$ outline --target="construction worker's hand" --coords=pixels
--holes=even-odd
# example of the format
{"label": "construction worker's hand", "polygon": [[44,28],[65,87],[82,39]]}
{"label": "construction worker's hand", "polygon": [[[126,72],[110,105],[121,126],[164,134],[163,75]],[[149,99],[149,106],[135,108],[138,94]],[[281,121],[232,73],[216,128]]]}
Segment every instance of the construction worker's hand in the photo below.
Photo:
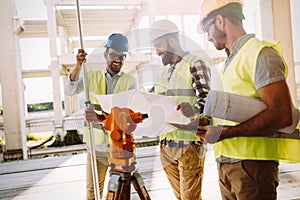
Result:
{"label": "construction worker's hand", "polygon": [[200,115],[196,118],[190,121],[192,122],[188,123],[188,125],[195,126],[205,126],[209,125],[209,120],[205,116],[201,114],[202,115]]}
{"label": "construction worker's hand", "polygon": [[184,103],[179,104],[176,109],[177,110],[181,110],[182,114],[187,117],[189,118],[193,118],[195,116],[195,112],[192,106],[187,102],[182,102]]}
{"label": "construction worker's hand", "polygon": [[84,61],[85,63],[87,54],[83,49],[78,49],[78,54],[77,52],[76,58],[77,64],[75,65],[80,65],[81,66]]}
{"label": "construction worker's hand", "polygon": [[85,110],[85,118],[87,122],[94,123],[98,123],[98,118],[97,114],[93,109],[87,108]]}
{"label": "construction worker's hand", "polygon": [[201,130],[196,133],[200,138],[201,140],[202,141],[206,143],[213,144],[219,141],[220,141],[220,137],[223,128],[219,126],[198,126],[198,130]]}
{"label": "construction worker's hand", "polygon": [[86,57],[87,53],[82,49],[78,49],[78,52],[76,56],[76,66],[70,74],[70,79],[73,83],[73,81],[77,81],[80,75],[80,72],[82,67],[82,63],[86,61]]}

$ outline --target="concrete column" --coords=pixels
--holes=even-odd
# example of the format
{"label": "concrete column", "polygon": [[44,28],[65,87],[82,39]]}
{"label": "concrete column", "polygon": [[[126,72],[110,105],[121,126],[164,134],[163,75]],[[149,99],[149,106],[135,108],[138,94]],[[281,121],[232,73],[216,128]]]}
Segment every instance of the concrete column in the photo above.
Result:
{"label": "concrete column", "polygon": [[287,80],[290,90],[293,102],[296,107],[297,105],[297,96],[295,76],[295,67],[293,47],[292,27],[291,18],[290,0],[260,0],[261,13],[262,35],[263,39],[268,39],[281,41],[284,55],[286,61],[289,67],[289,71]]}
{"label": "concrete column", "polygon": [[73,46],[72,42],[68,36],[67,42],[67,46],[66,44],[67,48],[67,54],[73,54]]}
{"label": "concrete column", "polygon": [[144,2],[146,5],[146,7],[147,11],[146,11],[148,14],[149,20],[148,18],[149,22],[149,27],[151,27],[151,26],[155,20],[156,12],[154,6],[154,2],[152,0],[148,0]]}
{"label": "concrete column", "polygon": [[294,53],[295,64],[295,68],[296,80],[298,87],[298,106],[300,106],[300,52],[300,37],[299,39],[300,31],[300,25],[299,27],[300,21],[300,11],[299,13],[300,1],[298,0],[291,0],[291,10],[292,20],[293,38],[293,43],[294,49],[295,55]]}
{"label": "concrete column", "polygon": [[59,26],[58,29],[60,41],[61,47],[61,55],[66,55],[67,53],[66,44],[67,44],[66,40],[66,36],[65,31],[63,26]]}
{"label": "concrete column", "polygon": [[57,49],[57,45],[56,41],[57,37],[57,31],[56,18],[54,6],[56,5],[58,1],[56,0],[44,0],[44,4],[45,4],[47,8],[48,30],[48,34],[50,45],[50,49],[51,65],[50,67],[52,80],[53,92],[53,100],[55,127],[55,135],[59,134],[61,136],[63,135],[62,130],[62,122],[63,118],[62,111],[62,101],[60,87],[60,71],[61,67],[58,61]]}
{"label": "concrete column", "polygon": [[[150,28],[151,26],[154,22],[155,20],[156,12],[154,6],[154,2],[151,0],[146,0],[144,3],[146,7],[146,12],[148,15],[148,22]],[[156,54],[155,53],[155,49],[152,49],[152,55]],[[153,60],[153,56],[151,59],[151,63]]]}
{"label": "concrete column", "polygon": [[[68,96],[65,95],[65,102],[66,104],[66,101],[69,106],[68,110],[65,106],[66,115],[70,115],[74,113],[74,112],[78,110],[76,110],[78,106],[74,106],[79,104],[78,101],[77,95],[72,97]],[[68,37],[66,40],[67,54],[72,54],[72,56],[74,52],[73,41]],[[66,77],[65,76],[64,81],[66,81]],[[75,55],[74,56],[75,58]]]}
{"label": "concrete column", "polygon": [[24,100],[22,76],[22,71],[19,41],[17,34],[18,34],[24,30],[19,25],[19,20],[17,17],[16,9],[14,0],[6,0],[4,1],[0,1],[0,11],[1,15],[0,20],[0,27],[1,32],[0,43],[3,47],[0,55],[1,65],[0,64],[1,74],[0,76],[2,93],[3,111],[3,118],[5,137],[5,142],[6,146],[4,152],[4,159],[8,160],[19,159],[28,159],[27,155],[26,132]]}
{"label": "concrete column", "polygon": [[[57,27],[59,28],[59,35],[61,46],[61,57],[65,55],[67,55],[67,48],[66,44],[67,44],[66,34],[64,29],[65,28],[61,26]],[[64,96],[64,101],[65,115],[68,116],[72,114],[71,109],[71,102],[69,97],[65,95]],[[65,75],[63,78],[63,82],[64,84],[67,78]],[[61,62],[60,65],[62,64]]]}

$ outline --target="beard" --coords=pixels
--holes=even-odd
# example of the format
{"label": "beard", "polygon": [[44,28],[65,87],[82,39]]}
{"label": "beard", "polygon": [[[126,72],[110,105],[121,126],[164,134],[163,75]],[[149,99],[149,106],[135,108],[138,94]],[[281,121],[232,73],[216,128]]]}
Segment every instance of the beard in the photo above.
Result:
{"label": "beard", "polygon": [[[214,26],[214,30],[215,30],[213,34],[212,35],[213,41],[212,41],[214,45],[217,50],[221,50],[226,48],[224,43],[221,41],[225,41],[226,37],[227,37],[226,33],[223,32],[219,29],[218,28],[215,24]],[[215,39],[216,37],[217,39],[217,40]]]}
{"label": "beard", "polygon": [[174,54],[173,53],[169,51],[165,51],[162,56],[162,61],[163,65],[167,65],[171,63],[172,61],[173,56]]}
{"label": "beard", "polygon": [[119,73],[123,65],[123,63],[122,62],[118,62],[112,61],[108,66],[111,71],[115,74]]}
{"label": "beard", "polygon": [[174,55],[175,50],[174,49],[169,43],[168,41],[167,46],[167,47],[163,54],[161,55],[162,59],[162,61],[163,65],[167,65],[172,63]]}

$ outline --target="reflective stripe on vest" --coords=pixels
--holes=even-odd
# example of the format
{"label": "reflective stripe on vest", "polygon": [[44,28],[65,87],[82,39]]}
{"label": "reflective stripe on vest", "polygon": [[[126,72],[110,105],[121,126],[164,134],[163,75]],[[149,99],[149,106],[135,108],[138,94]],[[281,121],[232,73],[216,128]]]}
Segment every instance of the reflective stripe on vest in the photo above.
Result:
{"label": "reflective stripe on vest", "polygon": [[167,96],[194,96],[196,95],[194,90],[192,89],[172,89],[170,90],[165,91],[167,92],[163,92],[159,93],[159,94]]}
{"label": "reflective stripe on vest", "polygon": [[[277,160],[287,162],[300,162],[300,140],[262,137],[236,137],[223,140],[215,144],[214,150],[216,158],[222,155],[227,157],[240,159]],[[259,53],[265,47],[272,47],[278,52],[284,62],[286,69],[286,75],[287,73],[287,66],[282,55],[281,46],[279,42],[275,42],[261,41],[255,38],[250,38],[244,45],[233,59],[225,71],[223,69],[220,75],[225,92],[228,92],[251,97],[259,97],[254,85],[255,68]],[[231,125],[234,123],[225,121],[224,125]],[[218,120],[214,119],[214,123],[218,123]]]}
{"label": "reflective stripe on vest", "polygon": [[300,162],[300,140],[293,139],[279,138],[274,138],[252,137],[236,137],[234,138],[226,139],[221,142],[216,143],[214,146],[214,151],[216,159],[222,155],[231,158],[239,159],[260,160],[278,160],[284,162],[293,163]]}

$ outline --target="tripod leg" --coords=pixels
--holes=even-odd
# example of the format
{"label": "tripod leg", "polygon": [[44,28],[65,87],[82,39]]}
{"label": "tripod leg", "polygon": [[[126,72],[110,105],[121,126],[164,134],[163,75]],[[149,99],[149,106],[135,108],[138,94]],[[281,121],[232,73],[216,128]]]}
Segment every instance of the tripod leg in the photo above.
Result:
{"label": "tripod leg", "polygon": [[131,198],[131,180],[130,173],[112,173],[110,176],[110,178],[108,188],[108,193],[106,199],[107,200],[130,200]]}
{"label": "tripod leg", "polygon": [[137,172],[135,172],[132,177],[132,182],[134,186],[134,187],[138,194],[141,200],[151,200],[151,199],[147,191],[142,178],[140,174]]}
{"label": "tripod leg", "polygon": [[108,186],[108,191],[107,195],[106,200],[115,200],[117,195],[118,190],[119,180],[120,176],[116,174],[110,174],[110,178]]}

